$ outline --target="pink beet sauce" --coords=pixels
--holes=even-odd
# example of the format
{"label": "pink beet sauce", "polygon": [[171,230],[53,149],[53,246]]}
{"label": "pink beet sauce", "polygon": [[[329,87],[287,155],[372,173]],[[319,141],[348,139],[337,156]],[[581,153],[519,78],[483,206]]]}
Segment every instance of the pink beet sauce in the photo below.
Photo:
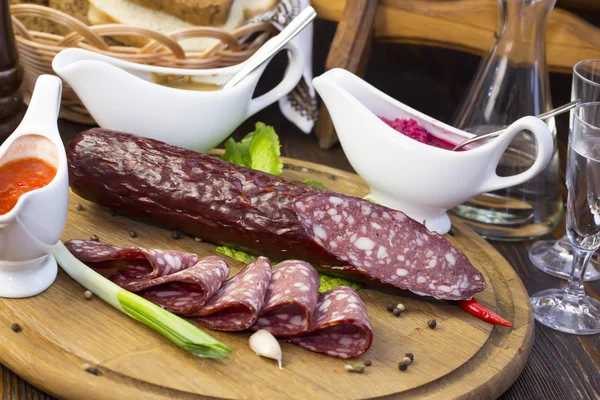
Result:
{"label": "pink beet sauce", "polygon": [[[455,146],[455,144],[446,141],[435,136],[422,127],[413,119],[401,119],[397,118],[392,121],[384,117],[380,116],[381,120],[394,129],[404,135],[421,143],[446,150],[452,150]],[[458,150],[463,152],[464,149]]]}

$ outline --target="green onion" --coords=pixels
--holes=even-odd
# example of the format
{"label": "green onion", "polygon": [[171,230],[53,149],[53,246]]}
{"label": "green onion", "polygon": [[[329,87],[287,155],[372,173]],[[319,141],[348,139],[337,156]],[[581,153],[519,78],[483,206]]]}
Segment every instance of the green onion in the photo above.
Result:
{"label": "green onion", "polygon": [[77,282],[113,307],[154,330],[184,350],[198,357],[222,359],[227,358],[232,349],[185,320],[171,313],[143,298],[125,290],[91,269],[72,255],[62,243],[58,242],[52,249],[52,253],[63,270]]}

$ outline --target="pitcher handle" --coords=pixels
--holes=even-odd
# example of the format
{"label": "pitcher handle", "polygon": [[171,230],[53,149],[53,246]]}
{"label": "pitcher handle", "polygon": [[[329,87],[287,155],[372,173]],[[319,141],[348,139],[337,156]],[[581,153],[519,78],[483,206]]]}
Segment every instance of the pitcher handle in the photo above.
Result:
{"label": "pitcher handle", "polygon": [[[549,163],[554,151],[554,140],[547,125],[539,119],[532,116],[528,116],[520,119],[509,126],[500,136],[493,140],[496,147],[492,154],[488,175],[479,191],[481,193],[497,190],[518,185],[525,182],[539,174]],[[537,147],[536,159],[532,166],[524,172],[514,175],[506,177],[499,177],[496,173],[497,166],[503,154],[514,138],[518,134],[524,130],[528,130],[532,132],[536,141]]]}
{"label": "pitcher handle", "polygon": [[281,98],[291,92],[298,83],[302,77],[304,68],[304,57],[302,51],[296,46],[291,43],[287,43],[281,50],[289,50],[291,54],[288,67],[282,81],[276,86],[268,92],[258,97],[251,100],[247,111],[246,119],[250,117]]}

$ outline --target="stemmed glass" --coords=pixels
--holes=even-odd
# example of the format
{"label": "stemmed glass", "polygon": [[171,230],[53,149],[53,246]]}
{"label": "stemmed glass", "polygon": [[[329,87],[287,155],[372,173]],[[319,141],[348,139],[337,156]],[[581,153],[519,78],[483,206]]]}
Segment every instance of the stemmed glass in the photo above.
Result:
{"label": "stemmed glass", "polygon": [[[571,250],[571,245],[567,235],[558,240],[545,240],[536,242],[531,248],[529,252],[530,259],[534,265],[543,271],[551,275],[565,279],[569,279],[573,257]],[[600,60],[585,60],[576,64],[573,69],[573,75],[571,96],[571,100],[579,99],[583,102],[600,102]],[[584,281],[592,281],[600,279],[600,273],[593,267],[595,266],[600,269],[600,253],[596,253],[592,258],[584,277]],[[573,125],[573,117],[571,117],[570,125]]]}
{"label": "stemmed glass", "polygon": [[534,294],[531,299],[535,319],[545,325],[563,332],[578,334],[593,334],[600,333],[600,302],[586,295],[584,290],[583,277],[594,252],[600,248],[600,102],[584,103],[572,110],[567,161],[567,187],[568,191],[567,210],[567,236],[571,244],[573,257],[571,272],[567,285],[559,289],[549,289]]}

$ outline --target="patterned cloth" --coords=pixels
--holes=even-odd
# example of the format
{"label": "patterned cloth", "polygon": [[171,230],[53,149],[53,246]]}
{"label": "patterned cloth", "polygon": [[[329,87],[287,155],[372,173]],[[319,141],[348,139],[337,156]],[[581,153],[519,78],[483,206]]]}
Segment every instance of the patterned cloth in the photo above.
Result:
{"label": "patterned cloth", "polygon": [[[312,131],[318,117],[318,107],[316,99],[316,93],[312,85],[312,52],[313,26],[311,23],[291,41],[300,48],[304,55],[305,59],[305,64],[303,78],[292,92],[279,100],[279,105],[282,112],[286,118],[296,125],[299,129],[308,134]],[[278,4],[272,9],[254,18],[247,22],[266,21],[271,22],[277,29],[281,30],[306,7],[310,4],[310,0],[279,0]]]}

